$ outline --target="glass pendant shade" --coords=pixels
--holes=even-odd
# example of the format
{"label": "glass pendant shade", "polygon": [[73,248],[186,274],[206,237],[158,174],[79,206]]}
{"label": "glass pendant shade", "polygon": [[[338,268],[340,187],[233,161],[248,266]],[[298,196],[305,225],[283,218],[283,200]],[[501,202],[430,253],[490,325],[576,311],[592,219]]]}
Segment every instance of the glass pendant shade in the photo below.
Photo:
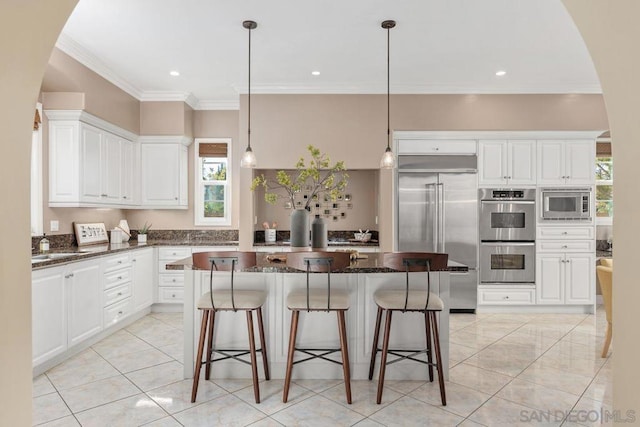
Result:
{"label": "glass pendant shade", "polygon": [[243,155],[241,159],[241,163],[240,164],[242,168],[255,168],[257,164],[256,157],[251,148],[252,147],[247,147],[247,148]]}
{"label": "glass pendant shade", "polygon": [[395,161],[393,153],[389,147],[385,150],[385,151],[381,159],[380,164],[380,168],[383,169],[393,169],[395,165]]}

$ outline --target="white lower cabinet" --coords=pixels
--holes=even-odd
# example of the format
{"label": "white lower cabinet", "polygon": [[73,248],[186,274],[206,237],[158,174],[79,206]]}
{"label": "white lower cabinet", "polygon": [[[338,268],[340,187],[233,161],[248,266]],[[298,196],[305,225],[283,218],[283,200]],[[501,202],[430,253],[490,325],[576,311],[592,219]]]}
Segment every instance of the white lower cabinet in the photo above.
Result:
{"label": "white lower cabinet", "polygon": [[61,266],[35,271],[32,276],[32,334],[33,366],[39,364],[65,351],[67,347],[66,289],[64,275],[65,267]]}
{"label": "white lower cabinet", "polygon": [[145,309],[153,304],[154,278],[154,248],[147,248],[134,251],[130,254],[133,268],[133,310],[137,311]]}
{"label": "white lower cabinet", "polygon": [[167,264],[185,258],[190,257],[192,252],[191,247],[184,246],[182,247],[162,247],[158,249],[158,294],[156,303],[168,303],[183,304],[184,271],[180,270],[168,270],[166,267]]}
{"label": "white lower cabinet", "polygon": [[594,303],[595,285],[595,255],[591,253],[538,253],[536,262],[537,304],[579,304],[586,305]]}
{"label": "white lower cabinet", "polygon": [[102,292],[100,263],[93,260],[88,260],[81,262],[69,264],[64,275],[68,291],[68,346],[70,347],[84,340],[101,331],[103,327],[102,308]]}
{"label": "white lower cabinet", "polygon": [[510,286],[503,286],[497,285],[487,286],[481,285],[479,288],[479,299],[478,303],[481,305],[532,305],[536,303],[536,297],[535,286],[528,285]]}

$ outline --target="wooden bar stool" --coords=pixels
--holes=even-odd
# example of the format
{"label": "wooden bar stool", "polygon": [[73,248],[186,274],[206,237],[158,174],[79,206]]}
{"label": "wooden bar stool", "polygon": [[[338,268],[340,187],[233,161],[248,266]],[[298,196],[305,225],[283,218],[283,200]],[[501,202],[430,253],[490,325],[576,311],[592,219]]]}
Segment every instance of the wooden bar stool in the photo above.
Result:
{"label": "wooden bar stool", "polygon": [[[262,290],[234,290],[234,270],[256,266],[256,252],[245,252],[229,251],[227,252],[205,252],[193,254],[193,264],[196,269],[210,269],[209,291],[201,296],[196,307],[203,312],[192,391],[191,402],[195,402],[197,393],[200,373],[202,365],[206,365],[205,376],[206,381],[210,378],[211,366],[213,362],[229,359],[233,359],[251,365],[252,371],[254,394],[256,403],[260,403],[260,399],[256,355],[259,351],[262,355],[264,370],[266,380],[270,380],[262,313],[262,307],[266,301],[267,293]],[[213,337],[215,316],[217,311],[245,311],[247,320],[249,344],[249,350],[243,349],[221,349],[213,347]],[[214,271],[230,271],[230,285],[228,289],[213,291],[213,283]],[[256,350],[255,345],[253,320],[252,315],[253,311],[257,311],[257,316],[261,348]],[[206,336],[207,344],[206,360],[202,360]],[[216,359],[212,358],[216,352],[223,356]],[[240,357],[250,355],[250,362]]]}
{"label": "wooden bar stool", "polygon": [[[433,365],[437,368],[442,405],[446,407],[446,398],[440,347],[440,341],[436,313],[443,310],[443,301],[430,290],[430,271],[445,270],[447,267],[448,255],[438,253],[407,252],[403,253],[384,253],[384,266],[396,270],[406,272],[405,289],[378,289],[374,294],[374,299],[378,307],[373,342],[369,374],[369,380],[372,380],[376,358],[378,351],[382,351],[377,394],[377,404],[381,403],[384,384],[385,370],[387,365],[406,359],[422,363],[428,365],[429,380],[433,382]],[[417,350],[397,349],[389,349],[389,340],[392,316],[394,311],[402,313],[413,312],[424,313],[426,336],[426,348]],[[427,272],[426,278],[427,290],[410,290],[409,285],[409,272]],[[378,349],[378,343],[382,317],[385,310],[387,311],[385,325],[385,329],[382,349]],[[414,357],[423,353],[427,355],[427,361]],[[393,360],[387,361],[388,353],[397,357]],[[432,361],[434,355],[436,363]]]}
{"label": "wooden bar stool", "polygon": [[[350,308],[348,292],[331,288],[331,272],[341,270],[349,266],[350,262],[350,254],[345,252],[292,252],[287,255],[287,266],[294,269],[306,271],[306,288],[292,291],[287,295],[286,303],[292,314],[287,364],[283,396],[283,402],[287,403],[293,365],[318,358],[342,365],[345,385],[347,403],[352,404],[350,381],[350,372],[345,320],[345,312]],[[335,349],[307,348],[295,347],[299,315],[302,310],[309,312],[333,311],[337,313],[338,326],[340,339],[340,348]],[[321,272],[326,273],[327,282],[326,289],[310,288],[309,277],[311,272]],[[342,362],[331,359],[325,356],[338,351],[342,353]],[[293,361],[295,350],[310,356],[301,360]]]}

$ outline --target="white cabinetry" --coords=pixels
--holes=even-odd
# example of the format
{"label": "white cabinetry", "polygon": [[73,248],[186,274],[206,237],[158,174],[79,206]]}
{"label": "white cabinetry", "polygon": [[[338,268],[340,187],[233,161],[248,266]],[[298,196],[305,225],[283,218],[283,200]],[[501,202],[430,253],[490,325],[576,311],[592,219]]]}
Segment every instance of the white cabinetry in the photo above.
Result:
{"label": "white cabinetry", "polygon": [[593,305],[595,301],[595,255],[594,226],[555,226],[544,226],[538,227],[538,235],[536,261],[536,295],[538,304],[556,305],[560,304],[573,305]]}
{"label": "white cabinetry", "polygon": [[33,365],[39,364],[65,351],[67,347],[66,291],[64,275],[65,266],[34,271],[32,277],[32,333]]}
{"label": "white cabinetry", "polygon": [[104,273],[103,282],[104,301],[102,314],[106,328],[120,321],[133,313],[133,300],[132,296],[133,292],[133,278],[132,263],[128,252],[104,258],[103,263]]}
{"label": "white cabinetry", "polygon": [[538,142],[538,185],[586,185],[593,184],[595,179],[594,169],[595,149],[595,142],[592,140],[547,140]]}
{"label": "white cabinetry", "polygon": [[127,186],[131,184],[131,178],[136,168],[133,144],[134,134],[80,110],[46,110],[49,121],[49,207],[81,207],[120,206],[133,204]]}
{"label": "white cabinetry", "polygon": [[83,262],[73,263],[68,265],[64,275],[67,286],[68,300],[68,333],[67,342],[70,347],[101,331],[103,326],[102,317],[102,293],[100,264],[94,260],[88,260]]}
{"label": "white cabinetry", "polygon": [[479,182],[480,186],[492,186],[515,185],[523,186],[536,184],[536,140],[479,140]]}
{"label": "white cabinetry", "polygon": [[131,259],[133,271],[133,308],[135,312],[145,309],[153,304],[154,264],[154,252],[152,247],[131,252]]}
{"label": "white cabinetry", "polygon": [[182,304],[184,293],[184,272],[181,270],[167,270],[166,264],[182,259],[186,258],[191,256],[191,247],[161,247],[158,251],[158,295],[157,302],[162,303],[173,303]]}
{"label": "white cabinetry", "polygon": [[141,146],[141,178],[142,206],[148,208],[163,208],[188,209],[188,146],[192,140],[184,137],[156,137],[146,136],[140,138]]}

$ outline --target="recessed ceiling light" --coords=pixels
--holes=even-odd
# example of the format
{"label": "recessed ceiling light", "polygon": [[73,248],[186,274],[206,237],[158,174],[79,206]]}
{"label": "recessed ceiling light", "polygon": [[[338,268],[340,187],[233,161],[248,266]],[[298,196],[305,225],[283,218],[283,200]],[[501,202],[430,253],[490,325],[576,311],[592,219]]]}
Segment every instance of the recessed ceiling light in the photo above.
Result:
{"label": "recessed ceiling light", "polygon": [[176,77],[180,75],[180,72],[176,70],[173,70],[169,72],[170,75]]}
{"label": "recessed ceiling light", "polygon": [[495,73],[496,76],[501,77],[506,75],[506,71],[504,70],[500,70]]}
{"label": "recessed ceiling light", "polygon": [[311,74],[315,76],[319,76],[321,74],[320,71],[312,71]]}

